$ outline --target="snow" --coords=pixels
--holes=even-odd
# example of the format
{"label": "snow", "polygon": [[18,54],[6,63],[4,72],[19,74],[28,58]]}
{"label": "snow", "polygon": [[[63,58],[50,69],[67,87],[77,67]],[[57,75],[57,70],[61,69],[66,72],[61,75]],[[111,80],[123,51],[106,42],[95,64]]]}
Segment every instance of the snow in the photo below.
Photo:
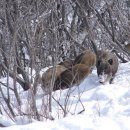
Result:
{"label": "snow", "polygon": [[4,124],[6,126],[10,126],[16,124],[9,118],[7,118],[7,117],[0,114],[0,124]]}
{"label": "snow", "polygon": [[[63,118],[63,114],[58,108],[57,104],[53,99],[52,104],[52,116],[56,118],[55,119],[54,121],[46,120],[48,121],[39,121],[33,120],[32,123],[28,123],[27,118],[23,119],[25,125],[20,125],[22,124],[20,118],[21,117],[17,117],[15,123],[9,124],[7,124],[7,119],[3,118],[5,117],[4,115],[2,119],[0,115],[0,122],[1,123],[5,122],[1,120],[5,120],[6,126],[10,126],[11,127],[1,128],[0,129],[1,130],[44,130],[42,129],[49,130],[111,130],[109,129],[116,130],[130,130],[130,122],[129,124],[130,118],[130,62],[126,63],[124,63],[120,64],[119,68],[117,73],[113,84],[109,84],[103,85],[98,82],[97,74],[96,73],[96,68],[79,86],[75,86],[73,87],[68,91],[70,92],[70,96],[67,103],[67,108],[68,112],[67,116]],[[52,94],[56,98],[54,99],[59,99],[60,104],[64,107],[66,102],[65,101],[68,90],[61,91],[59,90]],[[40,91],[38,92],[37,101],[37,107],[40,107],[41,103],[41,98],[42,94],[39,93]],[[24,98],[26,94],[24,93]]]}

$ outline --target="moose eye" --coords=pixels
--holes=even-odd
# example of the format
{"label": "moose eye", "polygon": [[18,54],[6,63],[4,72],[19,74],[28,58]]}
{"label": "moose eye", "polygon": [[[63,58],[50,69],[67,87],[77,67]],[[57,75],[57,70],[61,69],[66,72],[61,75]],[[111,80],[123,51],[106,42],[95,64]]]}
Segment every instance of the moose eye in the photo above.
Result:
{"label": "moose eye", "polygon": [[101,60],[98,60],[97,65],[100,66],[101,62]]}
{"label": "moose eye", "polygon": [[113,64],[113,60],[111,59],[109,59],[108,62],[111,66]]}

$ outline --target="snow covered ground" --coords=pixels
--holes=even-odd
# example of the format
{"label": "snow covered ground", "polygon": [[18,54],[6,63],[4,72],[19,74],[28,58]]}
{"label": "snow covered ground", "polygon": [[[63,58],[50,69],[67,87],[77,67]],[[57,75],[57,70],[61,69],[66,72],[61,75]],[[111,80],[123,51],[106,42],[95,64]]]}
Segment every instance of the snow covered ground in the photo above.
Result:
{"label": "snow covered ground", "polygon": [[[130,118],[130,62],[124,64],[120,64],[117,75],[116,76],[113,84],[109,84],[103,85],[99,83],[98,82],[97,74],[96,73],[96,68],[92,73],[92,74],[87,77],[78,87],[74,86],[70,95],[69,99],[67,103],[67,109],[68,113],[67,117],[63,118],[63,113],[58,111],[61,111],[57,108],[57,104],[53,99],[52,104],[52,114],[55,119],[54,121],[33,121],[32,123],[24,125],[17,125],[21,123],[17,123],[19,122],[12,123],[12,126],[4,128],[0,128],[0,130],[54,130],[111,130],[130,130],[130,122],[129,124]],[[65,103],[66,93],[67,95],[68,90],[66,90],[62,91],[62,94],[59,90],[52,95],[57,99],[59,99],[60,104],[64,107]],[[9,122],[9,120],[2,116],[0,116],[0,122],[5,122],[5,123]],[[41,98],[39,93],[39,97],[37,99],[38,104],[40,108],[40,106]],[[81,113],[79,113],[83,110],[85,110]]]}

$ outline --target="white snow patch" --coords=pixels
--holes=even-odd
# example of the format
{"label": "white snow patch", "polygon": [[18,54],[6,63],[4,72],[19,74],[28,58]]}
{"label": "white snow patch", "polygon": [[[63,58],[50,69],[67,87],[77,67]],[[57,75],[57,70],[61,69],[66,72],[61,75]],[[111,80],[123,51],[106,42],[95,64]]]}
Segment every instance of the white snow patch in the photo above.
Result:
{"label": "white snow patch", "polygon": [[[114,80],[113,84],[106,83],[108,84],[103,85],[99,83],[98,78],[96,72],[96,68],[79,86],[75,86],[71,88],[69,92],[71,92],[67,104],[68,112],[67,116],[63,119],[63,113],[59,106],[58,105],[53,99],[52,102],[52,116],[56,118],[55,119],[54,121],[36,121],[32,120],[32,123],[28,124],[25,124],[29,122],[26,118],[22,118],[22,121],[18,116],[16,120],[17,125],[15,125],[5,128],[0,128],[2,130],[44,130],[42,129],[49,130],[111,130],[130,130],[130,122],[129,124],[130,118],[130,62],[124,64],[120,64],[119,69]],[[59,90],[51,94],[59,101],[59,103],[63,106],[61,107],[65,107],[65,101],[68,91],[67,89],[62,91]],[[36,99],[37,101],[37,106],[39,111],[42,103],[42,91],[39,91]],[[28,94],[27,92],[24,93],[20,95],[23,95],[23,108],[27,105],[26,102],[26,98]],[[19,125],[17,124],[22,124],[23,120],[25,125]],[[80,114],[77,114],[82,111],[84,111]]]}

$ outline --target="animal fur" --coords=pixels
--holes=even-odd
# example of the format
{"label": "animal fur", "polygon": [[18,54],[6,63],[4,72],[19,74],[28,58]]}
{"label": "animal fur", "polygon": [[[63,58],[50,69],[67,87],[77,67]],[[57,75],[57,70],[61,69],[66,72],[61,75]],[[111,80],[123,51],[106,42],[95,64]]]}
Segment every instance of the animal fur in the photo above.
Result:
{"label": "animal fur", "polygon": [[59,63],[58,65],[61,65],[67,68],[71,68],[73,65],[73,60],[71,59],[68,59],[64,60],[64,61]]}
{"label": "animal fur", "polygon": [[126,46],[125,44],[125,48],[130,54],[130,44],[129,42]]}
{"label": "animal fur", "polygon": [[99,50],[97,53],[97,65],[96,63],[98,78],[99,76],[99,82],[105,84],[107,82],[112,83],[113,80],[118,69],[118,65],[119,65],[117,56],[113,53],[102,50]]}
{"label": "animal fur", "polygon": [[86,50],[80,54],[76,57],[74,61],[74,65],[79,64],[84,64],[88,67],[91,68],[91,72],[96,65],[96,54],[93,52],[89,50]]}
{"label": "animal fur", "polygon": [[54,67],[52,67],[48,69],[44,74],[43,72],[42,79],[42,85],[44,90],[47,91],[53,88],[50,87],[54,85],[53,84],[59,75],[67,69],[67,68],[61,65],[57,65]]}
{"label": "animal fur", "polygon": [[61,73],[61,75],[59,76],[55,82],[53,90],[55,91],[56,90],[68,88],[76,84],[77,85],[78,85],[88,76],[90,72],[90,68],[84,64],[78,64],[72,67],[73,68],[68,69]]}

